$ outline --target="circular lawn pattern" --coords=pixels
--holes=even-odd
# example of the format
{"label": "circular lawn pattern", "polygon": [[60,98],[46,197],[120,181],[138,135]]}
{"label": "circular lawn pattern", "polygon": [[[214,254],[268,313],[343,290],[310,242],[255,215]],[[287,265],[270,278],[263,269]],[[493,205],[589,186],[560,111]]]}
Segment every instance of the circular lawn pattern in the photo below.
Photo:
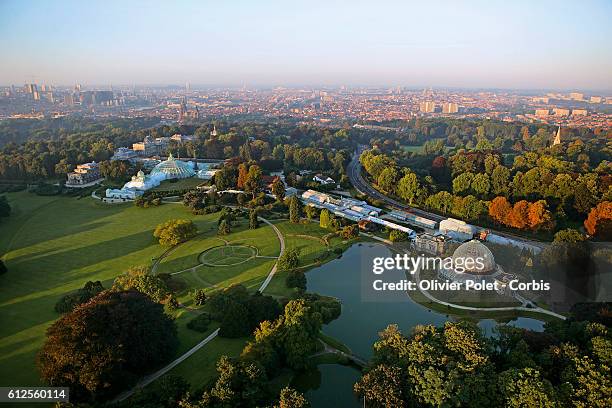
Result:
{"label": "circular lawn pattern", "polygon": [[249,245],[239,244],[229,244],[227,245],[213,247],[203,252],[199,255],[199,260],[203,265],[212,266],[232,266],[244,263],[254,258],[258,255],[258,248]]}

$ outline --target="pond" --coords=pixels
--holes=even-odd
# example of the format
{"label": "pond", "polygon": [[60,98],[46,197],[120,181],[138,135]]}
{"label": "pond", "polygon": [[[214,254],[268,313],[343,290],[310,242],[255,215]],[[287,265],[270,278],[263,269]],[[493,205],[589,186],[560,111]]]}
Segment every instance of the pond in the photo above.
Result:
{"label": "pond", "polygon": [[357,369],[351,366],[347,366],[335,364],[320,364],[315,368],[307,371],[296,376],[292,382],[292,386],[304,393],[313,408],[326,407],[360,407],[359,401],[352,391],[354,384],[361,378],[361,372]]}
{"label": "pond", "polygon": [[[390,324],[397,324],[402,332],[407,336],[416,325],[441,325],[454,317],[430,309],[412,300],[404,291],[386,292],[377,292],[371,289],[372,275],[372,258],[394,256],[390,249],[381,244],[363,243],[351,247],[338,259],[311,270],[306,274],[308,291],[338,298],[342,303],[342,313],[340,317],[322,328],[324,333],[337,339],[350,348],[354,354],[366,360],[372,356],[372,345],[378,338],[378,333]],[[354,368],[335,365],[320,365],[317,373],[307,374],[321,379],[318,388],[315,381],[309,383],[307,395],[313,407],[354,406],[350,403],[336,404],[331,402],[338,398],[354,402],[355,406],[360,406],[352,394],[352,386],[360,374]],[[538,320],[529,318],[518,318],[507,323],[516,326],[539,331],[543,330],[543,323]],[[380,277],[386,282],[393,282],[405,279],[405,272],[400,270],[387,270]],[[492,335],[496,324],[494,319],[483,319],[478,322],[486,335]]]}

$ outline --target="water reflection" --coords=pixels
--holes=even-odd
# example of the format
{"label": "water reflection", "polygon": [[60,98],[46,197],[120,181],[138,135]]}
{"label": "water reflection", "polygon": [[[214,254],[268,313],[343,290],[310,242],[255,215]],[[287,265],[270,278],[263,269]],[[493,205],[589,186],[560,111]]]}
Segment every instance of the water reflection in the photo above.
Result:
{"label": "water reflection", "polygon": [[[308,291],[338,298],[342,303],[342,312],[340,317],[324,327],[322,332],[339,340],[351,349],[354,354],[368,360],[372,354],[372,345],[378,338],[378,333],[390,324],[397,324],[402,332],[408,336],[416,325],[441,325],[454,317],[430,309],[414,301],[404,292],[388,292],[372,294],[369,288],[364,288],[364,283],[372,278],[372,258],[377,257],[386,257],[394,255],[386,246],[377,244],[357,244],[348,249],[342,257],[312,270],[307,273]],[[304,390],[313,407],[341,407],[360,406],[352,391],[352,386],[360,377],[359,371],[351,367],[325,364],[296,378],[296,387]],[[538,320],[530,318],[519,318],[506,323],[517,327],[521,327],[539,331],[543,331],[543,323]],[[478,324],[488,336],[492,335],[496,324],[494,319],[481,319]],[[385,281],[398,281],[405,278],[405,271],[391,270],[386,272]]]}
{"label": "water reflection", "polygon": [[353,367],[335,364],[321,364],[315,368],[302,373],[296,376],[291,385],[298,390],[304,393],[306,397],[314,408],[360,407],[361,406],[353,391],[353,385],[360,379],[361,375],[360,371]]}

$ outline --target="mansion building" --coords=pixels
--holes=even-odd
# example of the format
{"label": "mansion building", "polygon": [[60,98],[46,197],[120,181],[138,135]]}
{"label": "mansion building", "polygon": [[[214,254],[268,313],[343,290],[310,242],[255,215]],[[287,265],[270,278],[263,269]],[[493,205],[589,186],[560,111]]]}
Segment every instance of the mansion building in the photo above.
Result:
{"label": "mansion building", "polygon": [[111,160],[132,160],[145,157],[143,158],[154,156],[164,156],[171,143],[182,144],[186,142],[190,142],[196,139],[194,135],[187,135],[175,134],[170,137],[160,137],[154,138],[148,135],[141,142],[133,143],[131,148],[124,147],[120,147],[116,149]]}
{"label": "mansion building", "polygon": [[100,169],[99,164],[94,161],[78,165],[74,171],[67,174],[67,179],[66,186],[82,186],[90,183],[95,182],[101,179]]}
{"label": "mansion building", "polygon": [[171,139],[168,137],[161,137],[153,139],[151,136],[146,136],[142,142],[135,143],[132,145],[132,149],[136,154],[138,156],[142,156],[147,157],[151,156],[160,155],[168,148]]}

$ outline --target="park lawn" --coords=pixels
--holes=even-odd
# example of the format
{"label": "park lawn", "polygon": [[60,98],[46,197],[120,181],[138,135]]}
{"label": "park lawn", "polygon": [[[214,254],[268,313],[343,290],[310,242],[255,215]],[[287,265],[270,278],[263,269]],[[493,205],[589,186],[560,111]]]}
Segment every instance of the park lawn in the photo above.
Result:
{"label": "park lawn", "polygon": [[223,338],[218,336],[173,369],[166,375],[176,375],[184,378],[191,386],[191,390],[195,391],[202,388],[210,381],[215,379],[217,375],[216,368],[216,364],[220,357],[224,355],[234,358],[239,356],[246,344],[248,338],[235,338],[237,339]]}
{"label": "park lawn", "polygon": [[[253,230],[249,229],[246,220],[238,219],[230,234],[222,236],[217,236],[217,222],[219,214],[205,215],[206,224],[198,225],[201,234],[189,241],[178,246],[164,257],[160,262],[157,268],[156,273],[169,273],[182,271],[200,264],[199,255],[207,249],[222,246],[226,243],[230,245],[244,245],[256,247],[259,256],[274,257],[278,256],[280,249],[278,238],[270,226],[261,223],[259,228]],[[242,264],[242,270],[250,267],[249,263]]]}
{"label": "park lawn", "polygon": [[8,218],[0,220],[0,258],[7,251],[14,236],[31,215],[50,203],[59,198],[52,196],[39,196],[25,192],[4,194],[9,198],[11,206],[11,214]]}
{"label": "park lawn", "polygon": [[[194,271],[190,270],[185,271],[173,276],[173,278],[181,281],[188,287],[193,289],[197,288],[201,288],[211,293],[221,288],[224,288],[237,283],[243,284],[246,288],[253,292],[258,290],[275,263],[275,259],[256,258],[245,263],[239,265],[219,267],[203,266],[198,268]],[[180,302],[183,299],[179,298]]]}
{"label": "park lawn", "polygon": [[[213,223],[203,225],[204,232],[197,236],[173,249],[161,259],[155,270],[156,273],[169,273],[178,272],[195,266],[199,264],[198,259],[198,255],[205,250],[219,245],[223,245],[223,241],[210,234],[216,233],[216,226],[217,222],[215,218]],[[205,231],[210,225],[214,226],[214,232]]]}
{"label": "park lawn", "polygon": [[209,335],[219,327],[219,323],[214,321],[210,321],[207,331],[201,333],[187,328],[187,323],[199,315],[202,311],[192,311],[183,309],[179,309],[174,316],[180,341],[180,343],[173,359],[179,357]]}
{"label": "park lawn", "polygon": [[166,180],[162,181],[160,185],[150,190],[153,191],[166,191],[185,190],[192,189],[201,184],[205,184],[207,182],[202,179],[198,179],[196,176],[191,178],[181,179],[174,181]]}
{"label": "park lawn", "polygon": [[[220,287],[226,287],[234,283],[242,283],[252,291],[257,290],[275,263],[276,259],[258,258],[239,265],[217,268],[202,266],[193,271],[187,271],[173,276],[174,279],[182,279],[187,287],[200,287],[213,291]],[[222,355],[237,357],[245,346],[248,339],[230,339],[217,337],[171,371],[168,375],[179,375],[185,378],[191,385],[194,391],[216,377],[216,363]],[[247,229],[242,225],[228,235],[220,237],[232,244],[243,243],[256,246],[260,255],[269,256],[277,256],[280,249],[276,235],[270,226],[263,224],[260,228],[253,230]],[[299,244],[306,253],[314,253],[326,251],[326,247],[317,239],[296,238],[289,236],[298,234],[314,236],[320,238],[329,232],[322,229],[316,223],[302,224],[292,224],[286,220],[275,223],[285,238],[287,249]],[[285,271],[278,271],[263,293],[279,297],[290,297],[295,290],[287,288],[285,284]],[[199,252],[196,245],[191,250],[186,247],[181,256],[191,256],[192,261],[196,261]],[[219,326],[212,322],[207,335]],[[221,241],[211,242],[212,246],[220,245]],[[208,286],[214,283],[215,287]],[[207,310],[206,305],[202,309]]]}
{"label": "park lawn", "polygon": [[[28,193],[7,193],[13,212],[12,216],[0,224],[0,249],[10,272],[0,277],[0,385],[13,385],[34,386],[40,384],[38,373],[35,367],[35,355],[42,345],[46,328],[60,317],[53,309],[55,303],[62,295],[79,288],[88,280],[100,280],[108,288],[115,277],[133,265],[149,265],[167,251],[158,245],[152,234],[157,225],[170,219],[179,218],[194,220],[202,233],[192,241],[179,246],[160,262],[158,272],[175,272],[186,265],[193,266],[199,254],[208,247],[223,244],[216,236],[216,215],[195,216],[180,205],[170,204],[142,209],[129,204],[106,205],[88,198],[79,200],[61,196],[41,197]],[[275,263],[279,252],[279,242],[272,228],[264,223],[256,230],[247,229],[247,220],[241,219],[231,234],[221,237],[230,244],[243,244],[257,247],[259,257],[238,265],[223,267],[203,267],[173,276],[185,285],[178,299],[183,303],[190,304],[189,292],[194,288],[216,289],[236,283],[242,283],[253,291],[257,290]],[[222,354],[237,356],[244,346],[246,339],[225,339],[217,338],[171,372],[183,375],[194,385],[200,386],[215,376],[215,363]],[[307,258],[327,249],[318,239],[302,239],[288,235],[307,235],[320,238],[328,233],[315,224],[295,225],[283,221],[278,224],[287,240],[287,247],[300,246]],[[217,326],[213,322],[206,333],[197,333],[186,328],[186,323],[198,313],[182,309],[175,313],[180,342],[177,357],[211,333]],[[267,293],[288,295],[283,278],[279,287],[279,280],[273,280]],[[332,245],[343,244],[339,238]]]}
{"label": "park lawn", "polygon": [[[238,283],[245,285],[248,289],[253,291],[257,290],[272,268],[280,251],[280,246],[277,236],[271,227],[263,223],[256,229],[249,229],[246,220],[238,219],[230,234],[222,236],[217,236],[216,220],[213,224],[214,228],[186,243],[180,245],[161,260],[157,268],[156,273],[167,273],[180,272],[171,276],[190,290],[197,288],[202,288],[210,292]],[[237,253],[234,257],[229,255],[220,259],[221,250],[226,244],[230,246],[244,246],[244,252],[237,248]],[[210,255],[204,254],[203,258],[210,263],[219,262],[220,266],[201,265],[200,256],[206,250],[214,251]],[[183,295],[179,300],[188,304],[189,299]],[[251,255],[256,253],[257,257],[248,259]]]}
{"label": "park lawn", "polygon": [[151,235],[157,224],[175,218],[193,219],[199,226],[207,223],[206,217],[193,215],[180,205],[164,205],[147,209],[138,208],[130,204],[114,205],[105,205],[89,198],[80,200],[64,197],[40,197],[27,193],[7,193],[14,214],[0,226],[2,230],[0,245],[9,272],[0,277],[0,385],[36,385],[40,383],[35,364],[35,356],[43,342],[46,328],[60,317],[53,309],[55,303],[62,295],[81,287],[87,280],[101,280],[106,288],[111,285],[114,278],[131,266],[148,264],[164,252]]}
{"label": "park lawn", "polygon": [[[329,234],[329,230],[321,228],[317,222],[313,222],[294,224],[287,221],[282,221],[275,224],[285,238],[286,248],[298,248],[300,251],[300,261],[299,268],[303,268],[305,273],[312,267],[317,266],[335,259],[339,256],[333,251],[339,247],[343,251],[363,238],[359,238],[348,241],[345,241],[338,237],[334,237],[329,240],[329,248],[324,244],[323,237]],[[288,273],[287,271],[277,271],[266,290],[265,293],[278,297],[291,297],[298,292],[296,289],[286,287],[285,281]]]}
{"label": "park lawn", "polygon": [[315,263],[318,259],[322,259],[328,251],[327,246],[322,238],[330,232],[320,228],[318,224],[309,222],[305,223],[295,224],[286,221],[276,225],[285,238],[287,249],[298,249],[300,252],[300,266],[309,265]]}

